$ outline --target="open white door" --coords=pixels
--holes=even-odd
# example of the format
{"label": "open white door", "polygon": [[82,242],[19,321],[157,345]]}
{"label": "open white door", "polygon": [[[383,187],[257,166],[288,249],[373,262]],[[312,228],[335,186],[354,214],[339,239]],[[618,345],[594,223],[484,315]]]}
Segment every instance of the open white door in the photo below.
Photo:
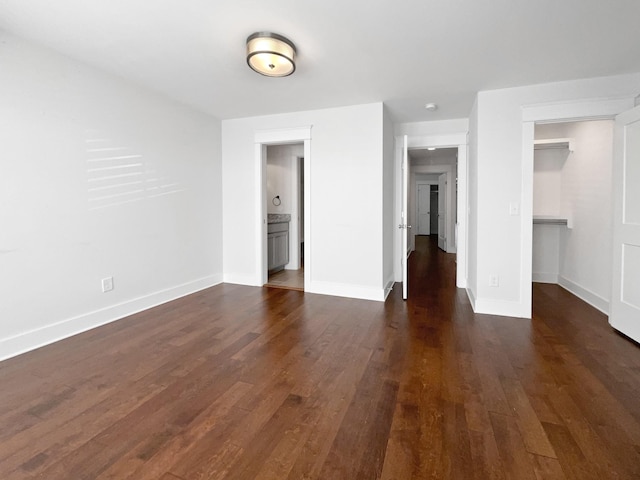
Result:
{"label": "open white door", "polygon": [[616,329],[636,341],[640,342],[640,166],[640,106],[616,116],[614,143],[613,190],[614,194],[612,295],[610,305],[609,323]]}
{"label": "open white door", "polygon": [[402,273],[403,295],[403,299],[407,300],[408,296],[408,229],[412,227],[407,224],[408,200],[409,173],[408,156],[408,139],[407,135],[403,135],[402,156],[402,198],[401,221],[399,227],[402,233],[402,248],[401,252],[402,256]]}
{"label": "open white door", "polygon": [[430,223],[431,193],[431,185],[425,184],[418,185],[417,200],[417,214],[418,218],[417,235],[430,235]]}
{"label": "open white door", "polygon": [[441,174],[438,178],[438,247],[446,252],[446,208],[447,190],[446,192],[447,184],[447,174]]}

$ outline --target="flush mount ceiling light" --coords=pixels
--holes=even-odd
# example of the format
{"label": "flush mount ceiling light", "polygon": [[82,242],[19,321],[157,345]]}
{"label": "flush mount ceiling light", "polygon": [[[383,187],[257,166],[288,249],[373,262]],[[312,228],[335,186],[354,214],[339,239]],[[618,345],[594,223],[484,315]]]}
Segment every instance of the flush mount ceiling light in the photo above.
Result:
{"label": "flush mount ceiling light", "polygon": [[434,103],[428,103],[425,105],[425,109],[428,111],[432,112],[437,110],[438,109],[438,105]]}
{"label": "flush mount ceiling light", "polygon": [[256,72],[266,76],[275,77],[281,77],[291,75],[295,70],[295,59],[296,49],[293,43],[285,37],[274,33],[266,32],[257,32],[247,37],[247,63]]}

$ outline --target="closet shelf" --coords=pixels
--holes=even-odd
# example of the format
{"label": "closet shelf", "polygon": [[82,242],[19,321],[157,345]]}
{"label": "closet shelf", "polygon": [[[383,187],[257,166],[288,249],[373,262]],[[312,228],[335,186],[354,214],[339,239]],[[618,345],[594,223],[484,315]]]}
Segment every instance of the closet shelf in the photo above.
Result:
{"label": "closet shelf", "polygon": [[557,138],[553,139],[548,139],[534,140],[534,150],[539,150],[562,149],[566,149],[570,152],[574,151],[573,150],[572,143],[572,139],[568,138]]}
{"label": "closet shelf", "polygon": [[541,215],[537,216],[533,216],[533,224],[552,225],[569,226],[569,222],[567,218],[563,218],[552,216],[544,216]]}

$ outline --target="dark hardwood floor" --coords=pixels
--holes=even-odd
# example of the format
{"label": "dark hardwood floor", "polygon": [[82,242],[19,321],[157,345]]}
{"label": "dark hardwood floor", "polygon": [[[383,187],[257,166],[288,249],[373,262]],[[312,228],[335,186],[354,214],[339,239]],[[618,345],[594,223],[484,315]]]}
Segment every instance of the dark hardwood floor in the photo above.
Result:
{"label": "dark hardwood floor", "polygon": [[454,257],[441,252],[428,237],[418,237],[418,248],[411,258],[410,301],[403,302],[397,287],[385,303],[312,295],[290,290],[221,285],[4,362],[0,363],[0,479],[151,479],[174,480],[211,479],[472,479],[640,479],[640,347],[611,330],[605,316],[555,285],[535,285],[533,321],[473,314],[465,292],[454,288]]}

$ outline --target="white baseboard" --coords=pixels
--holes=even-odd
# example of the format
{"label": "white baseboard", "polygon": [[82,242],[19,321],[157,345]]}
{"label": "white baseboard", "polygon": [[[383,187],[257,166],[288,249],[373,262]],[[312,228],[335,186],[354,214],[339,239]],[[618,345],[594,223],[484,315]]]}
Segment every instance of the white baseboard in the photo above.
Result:
{"label": "white baseboard", "polygon": [[473,311],[475,312],[476,310],[476,301],[475,294],[471,288],[467,288],[465,289],[469,300]]}
{"label": "white baseboard", "polygon": [[385,300],[393,289],[395,283],[392,277],[387,282],[384,291],[384,298]]}
{"label": "white baseboard", "polygon": [[128,316],[210,287],[222,283],[222,275],[213,275],[164,290],[146,295],[118,304],[70,318],[10,337],[0,339],[0,361],[55,342]]}
{"label": "white baseboard", "polygon": [[475,313],[514,317],[518,318],[531,319],[531,312],[527,311],[520,302],[507,301],[501,300],[477,298],[472,303],[473,309]]}
{"label": "white baseboard", "polygon": [[545,273],[541,272],[535,273],[535,271],[532,275],[532,281],[538,283],[544,283],[559,284],[559,275],[556,273]]}
{"label": "white baseboard", "polygon": [[560,286],[608,316],[609,313],[609,301],[590,290],[560,275],[557,282]]}
{"label": "white baseboard", "polygon": [[366,286],[317,281],[312,281],[305,285],[305,292],[343,297],[380,301],[384,302],[386,297],[385,288],[379,288]]}
{"label": "white baseboard", "polygon": [[224,284],[225,283],[252,286],[262,286],[262,283],[258,281],[255,275],[238,274],[230,273],[225,273],[223,277]]}

